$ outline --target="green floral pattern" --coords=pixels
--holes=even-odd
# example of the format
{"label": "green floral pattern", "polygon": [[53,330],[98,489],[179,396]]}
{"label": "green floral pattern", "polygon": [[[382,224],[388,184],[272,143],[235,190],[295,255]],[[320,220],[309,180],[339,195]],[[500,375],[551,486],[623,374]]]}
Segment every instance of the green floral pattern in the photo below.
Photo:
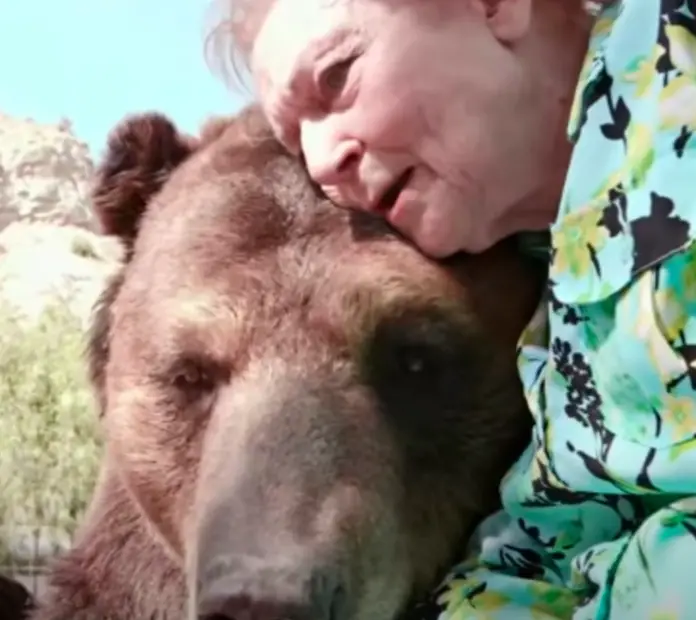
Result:
{"label": "green floral pattern", "polygon": [[547,295],[538,314],[519,342],[519,369],[535,424],[530,446],[501,483],[503,510],[484,521],[471,542],[467,560],[457,567],[419,612],[419,618],[509,620],[568,618],[576,620],[670,620],[696,618],[696,274],[696,30],[696,0],[623,0],[604,10],[596,22],[572,108],[568,132],[575,145],[557,220],[551,228],[550,273]]}

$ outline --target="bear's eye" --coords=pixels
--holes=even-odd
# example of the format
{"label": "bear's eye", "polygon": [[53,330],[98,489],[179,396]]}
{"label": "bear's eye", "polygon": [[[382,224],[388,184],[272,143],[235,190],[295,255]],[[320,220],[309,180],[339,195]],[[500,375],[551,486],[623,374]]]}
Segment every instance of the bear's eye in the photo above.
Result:
{"label": "bear's eye", "polygon": [[176,389],[188,394],[195,393],[202,393],[211,390],[215,385],[215,377],[212,371],[200,362],[192,360],[186,360],[176,365],[171,374],[171,383]]}
{"label": "bear's eye", "polygon": [[407,345],[399,348],[394,352],[396,361],[400,371],[405,374],[416,375],[424,373],[438,364],[437,362],[427,358],[432,357],[431,352],[427,351],[424,347],[419,347],[412,345]]}
{"label": "bear's eye", "polygon": [[384,318],[365,342],[358,362],[364,386],[372,391],[382,416],[400,436],[407,438],[404,446],[420,451],[424,445],[422,458],[430,458],[434,446],[442,442],[442,425],[454,424],[466,419],[470,411],[474,411],[490,395],[485,369],[494,365],[487,357],[492,345],[472,322],[456,314],[448,316],[447,311],[437,310],[411,311],[403,315]]}
{"label": "bear's eye", "polygon": [[386,319],[379,324],[364,348],[362,364],[363,373],[368,382],[383,394],[397,394],[403,397],[408,394],[417,399],[421,397],[431,399],[437,394],[444,395],[459,391],[463,380],[476,374],[475,353],[478,347],[472,340],[471,332],[458,321],[441,316],[436,312],[423,311],[410,313]]}

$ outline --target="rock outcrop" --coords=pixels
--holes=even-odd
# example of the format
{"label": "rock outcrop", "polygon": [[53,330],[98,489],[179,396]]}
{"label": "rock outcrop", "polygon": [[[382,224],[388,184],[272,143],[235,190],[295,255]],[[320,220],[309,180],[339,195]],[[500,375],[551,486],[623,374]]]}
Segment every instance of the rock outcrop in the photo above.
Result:
{"label": "rock outcrop", "polygon": [[40,124],[32,120],[15,118],[0,113],[0,230],[17,220],[61,224],[71,224],[90,229],[94,229],[94,221],[89,211],[87,198],[93,166],[87,145],[76,138],[71,129],[69,122],[64,121],[55,125]]}
{"label": "rock outcrop", "polygon": [[92,305],[110,274],[118,267],[121,256],[121,248],[117,241],[96,233],[97,225],[89,207],[89,191],[94,169],[87,145],[74,136],[69,121],[54,125],[40,124],[31,120],[13,118],[0,113],[0,305],[9,304],[23,315],[33,318],[39,316],[44,308],[57,302],[66,304],[83,323],[87,323]]}

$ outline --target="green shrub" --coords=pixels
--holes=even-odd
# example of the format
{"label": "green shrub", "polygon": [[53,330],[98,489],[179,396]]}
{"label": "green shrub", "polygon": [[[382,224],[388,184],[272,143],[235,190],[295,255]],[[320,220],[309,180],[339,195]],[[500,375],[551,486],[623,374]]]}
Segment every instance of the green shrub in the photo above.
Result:
{"label": "green shrub", "polygon": [[38,322],[28,325],[8,308],[0,308],[0,564],[6,564],[10,548],[35,528],[52,542],[69,540],[88,502],[95,480],[101,447],[94,398],[88,383],[84,353],[85,337],[78,320],[64,307],[57,305],[44,313]]}
{"label": "green shrub", "polygon": [[77,236],[72,240],[71,247],[71,251],[78,256],[91,259],[99,259],[100,257],[92,242],[84,236]]}

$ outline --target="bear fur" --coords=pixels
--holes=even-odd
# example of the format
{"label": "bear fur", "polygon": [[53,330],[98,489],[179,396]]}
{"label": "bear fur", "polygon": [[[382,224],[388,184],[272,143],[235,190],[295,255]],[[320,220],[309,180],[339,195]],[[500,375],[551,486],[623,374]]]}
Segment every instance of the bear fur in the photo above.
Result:
{"label": "bear fur", "polygon": [[0,574],[0,607],[2,620],[26,620],[29,612],[33,607],[34,602],[31,593],[19,582],[6,576]]}
{"label": "bear fur", "polygon": [[[433,262],[375,216],[335,209],[312,183],[300,163],[275,140],[260,110],[253,105],[234,118],[211,122],[197,138],[182,136],[168,119],[156,113],[127,118],[112,131],[93,191],[93,206],[106,233],[120,236],[129,259],[97,304],[89,345],[89,372],[96,393],[106,441],[100,477],[72,550],[52,565],[49,590],[31,620],[180,620],[187,617],[281,618],[281,611],[245,615],[227,602],[298,599],[305,577],[332,577],[345,597],[340,611],[330,615],[305,606],[295,616],[317,620],[392,620],[433,586],[462,549],[461,545],[478,519],[497,507],[499,480],[530,439],[531,426],[516,368],[516,341],[539,304],[545,273],[507,240],[484,254]],[[201,611],[212,581],[230,588],[224,606]],[[277,579],[262,580],[244,560],[253,556],[276,570]],[[283,571],[298,576],[299,588]]]}

